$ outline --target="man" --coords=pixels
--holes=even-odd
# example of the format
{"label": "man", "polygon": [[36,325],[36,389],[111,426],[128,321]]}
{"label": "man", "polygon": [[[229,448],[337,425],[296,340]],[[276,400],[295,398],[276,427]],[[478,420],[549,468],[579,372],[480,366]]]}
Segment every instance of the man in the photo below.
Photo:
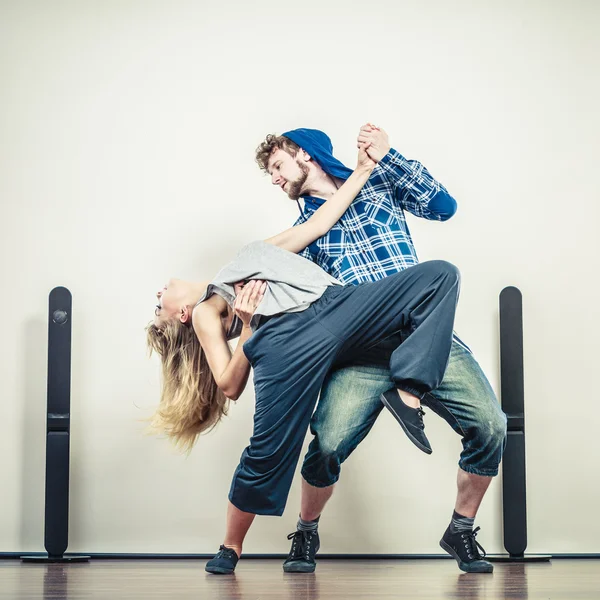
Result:
{"label": "man", "polygon": [[[456,212],[456,202],[419,162],[407,159],[390,146],[386,131],[367,124],[361,128],[356,142],[368,144],[368,154],[377,164],[369,180],[348,210],[331,230],[301,253],[347,286],[380,279],[419,263],[405,218],[404,210],[424,219],[446,221]],[[389,348],[383,344],[373,350],[372,364],[344,366],[330,373],[321,391],[319,403],[311,421],[312,440],[302,467],[302,494],[300,516],[289,555],[283,565],[286,572],[313,572],[316,565],[315,556],[319,548],[318,521],[339,477],[342,464],[369,432],[383,407],[382,396],[391,386],[388,366]],[[485,552],[475,539],[479,528],[473,529],[474,519],[491,480],[497,474],[506,438],[506,419],[484,374],[468,348],[455,336],[449,362],[442,384],[422,401],[446,421],[462,438],[463,449],[460,456],[457,480],[457,498],[450,523],[440,541],[440,546],[456,559],[460,569],[467,572],[492,572],[492,564],[484,560]],[[297,129],[278,136],[268,135],[256,152],[257,163],[292,200],[304,199],[296,225],[302,223],[332,196],[351,171],[334,157],[330,139],[321,130]]]}

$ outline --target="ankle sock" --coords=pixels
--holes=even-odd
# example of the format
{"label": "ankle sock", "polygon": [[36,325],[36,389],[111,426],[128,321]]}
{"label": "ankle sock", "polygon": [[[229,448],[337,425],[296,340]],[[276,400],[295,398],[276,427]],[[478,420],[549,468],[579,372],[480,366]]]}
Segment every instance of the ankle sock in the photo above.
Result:
{"label": "ankle sock", "polygon": [[452,533],[456,533],[458,531],[472,531],[474,523],[474,518],[464,517],[466,516],[461,515],[455,511],[453,511],[452,519],[450,525],[450,529]]}
{"label": "ankle sock", "polygon": [[318,527],[318,524],[320,517],[317,517],[317,519],[310,521],[305,521],[300,517],[297,523],[297,530],[302,531],[317,531]]}

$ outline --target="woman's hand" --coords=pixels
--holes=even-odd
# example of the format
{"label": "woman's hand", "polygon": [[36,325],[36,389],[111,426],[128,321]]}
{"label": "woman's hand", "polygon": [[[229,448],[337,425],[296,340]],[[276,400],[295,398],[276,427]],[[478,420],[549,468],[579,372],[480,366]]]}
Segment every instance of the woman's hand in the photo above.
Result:
{"label": "woman's hand", "polygon": [[369,144],[359,143],[359,149],[356,170],[370,172],[376,167],[376,162],[371,158],[367,152]]}
{"label": "woman's hand", "polygon": [[[356,168],[331,197],[325,202],[304,222],[266,240],[267,242],[291,252],[298,253],[323,236],[338,222],[367,183],[376,164],[376,160],[369,155],[371,148],[371,140],[359,141],[357,145],[359,149]],[[367,124],[370,134],[375,130],[372,125]]]}
{"label": "woman's hand", "polygon": [[267,282],[260,280],[250,280],[247,284],[239,283],[235,284],[234,288],[236,292],[236,299],[234,305],[234,312],[242,321],[245,327],[249,327],[251,319],[256,309],[262,300],[267,287]]}
{"label": "woman's hand", "polygon": [[359,150],[356,169],[364,171],[372,171],[376,164],[376,162],[371,158],[367,152],[367,149],[372,145],[372,140],[367,139],[362,135],[364,131],[373,131],[373,126],[369,124],[365,124],[361,129],[357,142],[357,146]]}

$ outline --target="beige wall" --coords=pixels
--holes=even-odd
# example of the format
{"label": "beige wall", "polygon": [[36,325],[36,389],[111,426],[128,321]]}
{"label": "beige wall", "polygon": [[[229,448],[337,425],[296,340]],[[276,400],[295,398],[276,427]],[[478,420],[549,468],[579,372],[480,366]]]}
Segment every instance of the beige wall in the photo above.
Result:
{"label": "beige wall", "polygon": [[[599,552],[598,432],[600,421],[595,375],[598,362],[599,182],[599,4],[594,2],[437,1],[419,2],[257,2],[0,2],[0,232],[2,343],[0,350],[0,396],[3,424],[0,440],[0,551],[43,551],[47,294],[55,285],[66,285],[73,293],[73,335],[70,552],[213,552],[221,541],[229,480],[252,429],[253,391],[246,392],[217,431],[201,440],[188,460],[176,455],[165,441],[142,436],[143,419],[158,399],[158,362],[146,357],[143,328],[151,316],[154,292],[168,277],[209,278],[243,243],[275,233],[293,222],[297,209],[262,176],[253,162],[253,150],[266,133],[302,126],[322,128],[332,136],[338,157],[352,165],[357,128],[368,119],[388,129],[394,147],[408,157],[421,160],[458,200],[459,212],[446,224],[408,219],[421,259],[442,258],[455,262],[464,275],[457,327],[498,391],[498,294],[503,287],[516,284],[524,294],[529,552]],[[435,453],[429,458],[412,447],[387,413],[345,467],[341,483],[322,522],[323,552],[434,553],[451,513],[460,440],[432,413],[425,418]],[[284,552],[300,506],[297,476],[284,517],[258,519],[244,548],[249,552]],[[500,480],[493,485],[478,518],[487,551],[501,551]]]}

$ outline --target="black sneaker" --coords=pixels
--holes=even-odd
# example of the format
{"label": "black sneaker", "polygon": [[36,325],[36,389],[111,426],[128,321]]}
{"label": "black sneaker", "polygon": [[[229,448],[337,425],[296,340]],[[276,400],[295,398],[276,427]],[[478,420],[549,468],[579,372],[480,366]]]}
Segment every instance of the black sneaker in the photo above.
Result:
{"label": "black sneaker", "polygon": [[396,388],[392,388],[381,395],[380,399],[400,424],[402,428],[409,438],[419,449],[428,454],[432,454],[432,448],[424,432],[424,428],[423,417],[426,413],[420,408],[412,408],[405,404],[401,398]]}
{"label": "black sneaker", "polygon": [[215,574],[229,574],[233,573],[239,558],[234,550],[221,545],[219,551],[215,557],[207,562],[205,567],[205,571]]}
{"label": "black sneaker", "polygon": [[315,571],[316,565],[315,556],[320,547],[320,543],[318,531],[304,531],[298,530],[287,535],[287,539],[292,539],[292,546],[289,554],[283,565],[284,572],[293,573],[311,573]]}
{"label": "black sneaker", "polygon": [[478,527],[473,530],[451,532],[449,525],[440,543],[441,547],[456,559],[458,565],[461,570],[469,573],[489,573],[493,572],[493,565],[489,562],[484,560],[486,553],[484,549],[475,539],[480,528]]}

